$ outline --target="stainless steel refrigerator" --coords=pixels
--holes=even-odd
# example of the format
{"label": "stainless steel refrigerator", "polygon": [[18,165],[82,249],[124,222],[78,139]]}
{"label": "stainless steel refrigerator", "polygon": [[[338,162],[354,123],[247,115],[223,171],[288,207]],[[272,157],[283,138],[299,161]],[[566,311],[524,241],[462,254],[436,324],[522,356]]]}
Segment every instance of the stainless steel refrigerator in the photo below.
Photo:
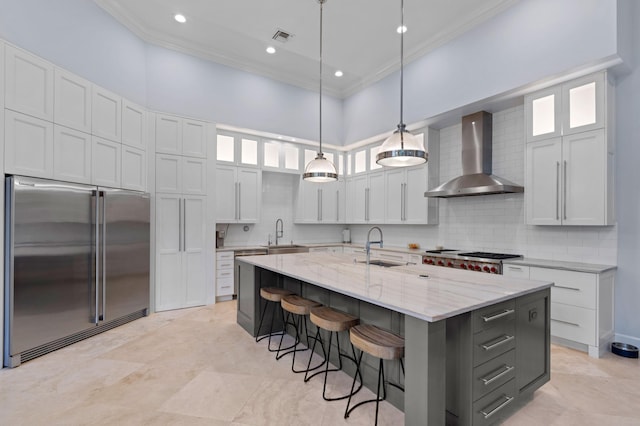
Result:
{"label": "stainless steel refrigerator", "polygon": [[5,334],[4,357],[6,366],[14,367],[28,360],[146,315],[149,307],[150,228],[150,207],[148,194],[136,192],[16,176],[5,177]]}

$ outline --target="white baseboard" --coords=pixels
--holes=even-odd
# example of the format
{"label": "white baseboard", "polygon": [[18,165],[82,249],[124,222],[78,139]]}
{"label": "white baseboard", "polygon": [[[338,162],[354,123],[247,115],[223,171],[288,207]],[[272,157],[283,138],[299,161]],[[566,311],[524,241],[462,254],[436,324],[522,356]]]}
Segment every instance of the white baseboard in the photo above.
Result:
{"label": "white baseboard", "polygon": [[640,337],[631,336],[617,333],[616,332],[614,341],[624,343],[631,344],[637,347],[640,347]]}

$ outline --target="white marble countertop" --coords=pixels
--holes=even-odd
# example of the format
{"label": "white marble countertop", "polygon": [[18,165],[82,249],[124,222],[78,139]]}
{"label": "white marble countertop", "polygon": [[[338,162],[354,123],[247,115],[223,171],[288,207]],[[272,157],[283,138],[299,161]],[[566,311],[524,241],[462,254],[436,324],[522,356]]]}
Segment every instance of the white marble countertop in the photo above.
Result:
{"label": "white marble countertop", "polygon": [[550,287],[553,283],[458,270],[426,265],[410,265],[387,268],[359,263],[354,263],[354,260],[364,260],[364,257],[351,254],[300,253],[293,254],[262,256],[249,256],[238,258],[238,260],[377,305],[414,317],[431,322],[437,321]]}
{"label": "white marble countertop", "polygon": [[516,265],[548,268],[591,273],[603,273],[607,271],[616,269],[618,267],[614,265],[591,264],[587,263],[540,259],[526,258],[521,259],[506,260],[502,263]]}

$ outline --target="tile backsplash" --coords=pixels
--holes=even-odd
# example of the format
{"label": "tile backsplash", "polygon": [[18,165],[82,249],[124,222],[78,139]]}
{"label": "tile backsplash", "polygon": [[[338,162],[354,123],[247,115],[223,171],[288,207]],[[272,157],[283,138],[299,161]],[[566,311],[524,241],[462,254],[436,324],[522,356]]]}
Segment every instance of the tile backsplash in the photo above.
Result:
{"label": "tile backsplash", "polygon": [[[517,253],[527,257],[592,263],[617,264],[617,226],[536,226],[524,224],[524,193],[440,199],[439,204],[440,224],[431,226],[383,225],[385,246],[405,246],[410,242],[419,243],[425,249],[441,245],[448,248]],[[297,189],[296,180],[299,176],[265,173],[263,179],[262,221],[244,232],[241,225],[231,225],[226,245],[266,244],[267,235],[275,233],[275,220],[280,216],[285,222],[283,242],[340,242],[343,225],[293,225],[293,191]],[[493,173],[518,184],[524,185],[525,151],[523,106],[517,106],[493,114]],[[444,182],[461,174],[461,125],[457,124],[440,130],[440,182]],[[350,225],[353,242],[362,244],[365,240],[369,225]]]}

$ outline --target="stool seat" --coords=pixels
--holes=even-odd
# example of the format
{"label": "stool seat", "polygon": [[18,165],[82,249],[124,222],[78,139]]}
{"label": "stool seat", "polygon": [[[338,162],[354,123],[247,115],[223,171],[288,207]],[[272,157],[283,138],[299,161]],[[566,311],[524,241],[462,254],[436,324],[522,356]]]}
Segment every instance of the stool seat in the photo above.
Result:
{"label": "stool seat", "polygon": [[260,296],[265,299],[274,302],[281,302],[282,297],[294,294],[293,292],[286,289],[275,287],[265,287],[260,289]]}
{"label": "stool seat", "polygon": [[311,308],[321,306],[321,303],[292,294],[283,296],[281,300],[281,304],[283,309],[294,314],[301,315],[305,316],[310,314]]}
{"label": "stool seat", "polygon": [[334,309],[326,306],[322,306],[318,307],[313,307],[310,312],[310,318],[312,323],[325,330],[335,332],[345,331],[358,324],[359,324],[359,318],[354,316]]}
{"label": "stool seat", "polygon": [[355,326],[350,329],[350,340],[353,345],[362,351],[379,358],[389,360],[402,358],[404,355],[404,338],[395,334],[370,324],[364,324]]}

